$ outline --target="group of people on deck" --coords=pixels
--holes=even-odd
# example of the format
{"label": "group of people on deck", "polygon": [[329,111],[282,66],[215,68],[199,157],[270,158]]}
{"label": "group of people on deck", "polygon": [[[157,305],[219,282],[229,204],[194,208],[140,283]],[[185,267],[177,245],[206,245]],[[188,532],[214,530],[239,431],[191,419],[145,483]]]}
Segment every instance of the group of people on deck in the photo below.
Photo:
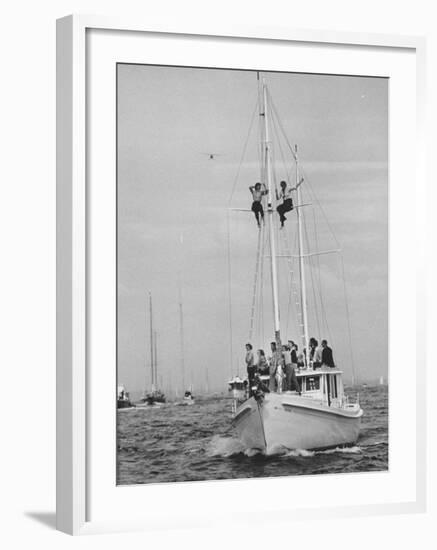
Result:
{"label": "group of people on deck", "polygon": [[[292,192],[297,190],[304,180],[302,178],[295,187],[289,186],[286,181],[280,181],[280,190],[276,189],[276,201],[279,202],[276,209],[279,215],[281,227],[282,229],[284,227],[284,223],[287,218],[284,214],[294,209],[293,208]],[[257,182],[254,186],[250,186],[249,189],[252,195],[253,200],[251,209],[254,213],[258,227],[261,227],[261,222],[264,222],[264,218],[263,197],[268,194],[266,184]]]}
{"label": "group of people on deck", "polygon": [[[295,391],[301,394],[301,388],[296,375],[296,371],[306,367],[306,350],[299,352],[298,345],[291,340],[286,344],[282,345],[282,349],[278,349],[277,342],[271,342],[271,356],[266,358],[264,350],[260,349],[257,350],[257,357],[256,361],[251,343],[246,344],[246,361],[249,389],[256,383],[260,383],[259,375],[269,375],[269,383],[265,390],[278,392],[289,391]],[[309,341],[308,346],[308,367],[315,369],[323,367],[335,368],[332,349],[328,345],[327,340],[322,340],[320,347],[316,338],[312,337]]]}

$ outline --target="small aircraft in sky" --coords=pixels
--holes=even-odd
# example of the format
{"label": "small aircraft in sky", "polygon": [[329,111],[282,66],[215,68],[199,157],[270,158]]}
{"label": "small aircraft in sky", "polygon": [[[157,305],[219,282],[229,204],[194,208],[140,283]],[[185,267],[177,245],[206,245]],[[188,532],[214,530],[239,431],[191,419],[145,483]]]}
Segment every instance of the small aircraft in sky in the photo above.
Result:
{"label": "small aircraft in sky", "polygon": [[201,153],[209,158],[209,160],[214,160],[216,156],[221,156],[223,155],[219,153],[210,152],[206,153]]}

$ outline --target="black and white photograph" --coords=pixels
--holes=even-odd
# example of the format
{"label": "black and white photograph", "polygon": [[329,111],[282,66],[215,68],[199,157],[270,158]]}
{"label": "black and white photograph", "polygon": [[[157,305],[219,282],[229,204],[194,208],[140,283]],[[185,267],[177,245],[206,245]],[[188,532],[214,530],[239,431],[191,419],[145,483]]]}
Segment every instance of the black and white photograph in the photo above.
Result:
{"label": "black and white photograph", "polygon": [[388,273],[388,79],[380,77],[298,73],[117,63],[117,274],[117,485],[329,474],[350,474],[389,470]]}

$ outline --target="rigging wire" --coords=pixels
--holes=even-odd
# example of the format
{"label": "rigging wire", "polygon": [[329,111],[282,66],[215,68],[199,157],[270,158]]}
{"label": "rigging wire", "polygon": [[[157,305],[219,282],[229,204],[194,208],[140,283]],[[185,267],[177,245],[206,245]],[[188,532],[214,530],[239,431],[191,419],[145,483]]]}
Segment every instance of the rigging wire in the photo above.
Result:
{"label": "rigging wire", "polygon": [[[340,251],[341,278],[342,276],[343,289],[345,304],[346,316],[348,331],[348,336],[350,353],[351,369],[353,378],[355,381],[355,363],[352,342],[352,336],[349,305],[345,273],[343,255]],[[323,207],[318,199],[307,175],[304,174],[305,181],[308,185],[308,189],[310,190],[312,197],[316,202],[321,211],[328,228],[338,248],[341,248],[340,244],[334,232]]]}
{"label": "rigging wire", "polygon": [[[311,281],[311,288],[313,296],[314,304],[314,315],[316,323],[317,329],[319,335],[321,334],[320,317],[318,313],[319,306],[317,301],[316,294],[316,288],[314,280],[314,270],[313,261],[311,255],[308,258],[308,264]],[[302,216],[303,227],[304,233],[304,237],[306,241],[306,249],[309,253],[310,251],[309,245],[310,241],[308,234],[308,229],[306,221],[306,217],[302,211],[301,217]]]}
{"label": "rigging wire", "polygon": [[255,273],[253,287],[252,299],[250,317],[249,342],[252,342],[254,330],[255,314],[255,310],[257,298],[257,293],[259,280],[260,262],[261,258],[260,257],[261,245],[263,237],[263,224],[259,229],[257,243],[256,260]]}
{"label": "rigging wire", "polygon": [[[282,147],[279,130],[277,126],[280,122],[277,118],[277,114],[275,110],[272,110],[271,117],[274,132],[277,138],[277,142],[280,150],[282,163],[286,179],[291,182],[292,176],[292,168],[291,164],[289,171],[287,168],[287,164],[285,160],[285,155]],[[274,107],[273,102],[271,101],[273,109]],[[293,159],[296,160],[296,158],[294,155]]]}
{"label": "rigging wire", "polygon": [[[277,139],[283,167],[287,179],[290,183],[292,179],[292,171],[293,167],[290,162],[290,168],[288,170],[284,152],[281,141],[280,132],[277,125],[281,125],[281,121],[272,100],[270,99],[272,110],[271,120],[273,121],[273,129]],[[297,333],[300,334],[303,323],[301,305],[298,299],[295,301],[296,309],[296,317],[298,321],[297,326]],[[297,292],[293,287],[293,281],[291,278],[290,285],[290,291],[287,309],[287,314],[286,329],[288,333],[288,327],[290,312],[290,306],[292,294],[298,296]],[[292,275],[294,270],[291,255],[291,250],[289,246],[285,231],[283,231],[284,240],[286,247],[286,254],[290,256],[289,260],[290,274]],[[292,154],[293,161],[296,162],[296,155],[288,140],[285,132],[282,126],[282,132],[285,137]],[[295,239],[294,250],[296,247],[297,233]]]}
{"label": "rigging wire", "polygon": [[229,322],[230,336],[229,340],[230,346],[230,376],[232,380],[233,348],[233,344],[232,307],[232,289],[231,282],[232,278],[231,257],[231,249],[230,226],[230,213],[227,209],[227,253],[228,275],[228,300]]}
{"label": "rigging wire", "polygon": [[345,274],[343,254],[340,254],[341,266],[344,293],[345,301],[346,313],[348,329],[348,335],[350,351],[351,366],[353,381],[353,386],[356,381],[354,356],[352,342],[352,332],[351,327],[349,305],[348,300],[346,280]]}
{"label": "rigging wire", "polygon": [[264,330],[264,293],[265,295],[264,288],[265,288],[264,281],[264,275],[265,253],[266,245],[268,237],[267,233],[264,228],[264,236],[261,254],[261,260],[260,291],[259,319],[260,335],[260,342],[264,344],[264,335],[265,337]]}
{"label": "rigging wire", "polygon": [[[294,276],[293,278],[295,272],[293,262],[292,253],[287,236],[285,231],[282,231],[283,238],[285,245],[285,254],[287,255],[287,259],[290,271],[290,287],[288,307],[287,314],[287,319],[286,330],[288,334],[290,311],[291,300],[294,296],[296,309],[296,314],[295,319],[297,319],[296,327],[296,331],[300,336],[300,331],[299,326],[302,322],[302,315],[300,305],[298,298],[298,293],[296,289],[296,285],[294,282]],[[295,234],[295,243],[294,241],[293,251],[295,250],[297,242],[297,231]]]}
{"label": "rigging wire", "polygon": [[286,142],[292,154],[293,159],[294,158],[295,162],[297,161],[297,157],[293,147],[292,146],[285,131],[285,129],[273,102],[271,102],[272,108],[274,112],[278,122],[280,128]]}
{"label": "rigging wire", "polygon": [[[266,231],[262,228],[258,237],[257,252],[257,258],[252,303],[250,326],[250,336],[254,334],[256,324],[258,324],[258,333],[262,343],[264,339],[264,252],[267,239]],[[288,180],[291,181],[291,166],[289,173],[280,137],[282,135],[295,163],[297,160],[295,152],[288,138],[283,124],[269,93],[269,113],[271,117],[273,131],[276,136],[280,151],[283,168]],[[332,341],[323,300],[319,258],[317,255],[316,267],[313,266],[313,261],[309,258],[312,289],[316,313],[319,307],[323,326],[324,322],[330,339]],[[355,374],[350,316],[343,256],[341,255],[341,269],[344,295],[345,299],[352,372],[355,379]],[[326,214],[310,182],[305,170],[301,167],[300,171],[305,180],[308,194],[317,204],[327,225],[329,231],[336,244],[340,248],[339,243]],[[230,205],[232,201],[252,130],[255,114],[259,103],[257,99],[251,121],[242,156],[233,185],[228,205]],[[231,359],[232,357],[232,314],[231,271],[230,230],[230,222],[228,213],[228,250],[229,308],[231,339]],[[261,161],[261,180],[264,184],[266,175],[265,170],[267,160],[263,156],[262,143],[258,149],[258,156]],[[289,314],[293,283],[293,276],[286,280],[290,288],[287,312],[287,333],[288,331]],[[276,160],[272,152],[272,173],[274,181],[275,191],[277,191],[277,181]],[[315,210],[313,209],[314,232],[316,243],[316,252],[319,252],[317,227],[315,221]],[[302,214],[305,236],[308,244],[308,231],[304,216]],[[321,334],[319,316],[316,314],[319,335]],[[279,238],[278,221],[274,225],[275,232]],[[286,246],[289,247],[284,230],[283,235]],[[257,302],[259,312],[257,320],[255,311]],[[316,297],[316,289],[317,287],[320,307]],[[291,272],[292,273],[293,262],[290,255]],[[260,120],[260,131],[264,131]],[[314,271],[316,271],[316,284],[314,280]],[[297,300],[296,306],[300,305]],[[277,242],[281,242],[278,237]]]}
{"label": "rigging wire", "polygon": [[[316,323],[318,333],[320,336],[321,332],[318,310],[318,306],[315,289],[313,267],[312,258],[310,255],[308,258],[308,264],[311,282],[311,287],[314,303],[314,316]],[[302,216],[304,235],[305,241],[306,239],[307,250],[309,250],[309,243],[308,230],[304,214]]]}
{"label": "rigging wire", "polygon": [[[320,257],[318,254],[316,257],[317,266],[316,275],[318,279],[318,288],[322,319],[322,327],[325,326],[330,341],[335,348],[335,344],[331,334],[326,313],[326,309],[324,304],[322,282],[320,262]],[[319,249],[318,231],[316,222],[315,209],[313,209],[313,219],[314,229],[316,248],[316,252],[319,252],[320,248]]]}
{"label": "rigging wire", "polygon": [[258,97],[252,114],[248,132],[246,137],[236,175],[233,182],[231,193],[228,200],[227,219],[227,253],[228,275],[228,302],[229,326],[230,334],[229,338],[230,354],[230,374],[232,378],[233,352],[233,323],[232,300],[232,287],[231,283],[232,279],[231,250],[231,229],[229,208],[232,202],[236,187],[240,174],[244,159],[246,155],[247,148],[252,130],[256,112],[258,105]]}
{"label": "rigging wire", "polygon": [[[343,256],[340,252],[341,266],[341,273],[343,285],[346,313],[351,361],[351,366],[353,378],[355,379],[355,369],[353,349],[349,306],[347,290]],[[328,229],[338,248],[341,248],[338,240],[334,232],[323,207],[317,197],[307,175],[306,171],[301,167],[301,172],[307,185],[309,193],[317,204],[322,214],[327,225]],[[284,127],[273,102],[271,100],[271,105],[274,112],[280,128],[294,159],[296,160],[296,155],[285,131]],[[330,331],[326,320],[328,335]],[[324,310],[324,305],[322,305],[322,309]],[[324,314],[326,319],[326,311]]]}
{"label": "rigging wire", "polygon": [[258,106],[258,98],[257,100],[252,114],[248,132],[245,141],[242,154],[237,171],[236,175],[234,179],[231,193],[228,202],[228,208],[231,204],[235,191],[237,183],[238,182],[241,170],[246,153],[249,141],[253,126],[254,121]]}

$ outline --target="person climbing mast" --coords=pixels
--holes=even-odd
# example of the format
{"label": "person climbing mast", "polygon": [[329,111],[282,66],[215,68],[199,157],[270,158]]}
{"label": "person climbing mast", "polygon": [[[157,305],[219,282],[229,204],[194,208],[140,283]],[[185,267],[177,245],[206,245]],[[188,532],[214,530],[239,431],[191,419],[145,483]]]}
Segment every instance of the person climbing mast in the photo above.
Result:
{"label": "person climbing mast", "polygon": [[276,197],[277,201],[282,200],[283,202],[277,207],[277,211],[280,217],[281,227],[282,228],[284,227],[284,223],[287,219],[285,213],[293,210],[292,192],[297,190],[298,187],[303,183],[304,179],[302,177],[295,187],[288,186],[286,181],[280,181],[281,192],[276,189]]}
{"label": "person climbing mast", "polygon": [[249,189],[252,195],[253,199],[251,210],[254,212],[258,227],[260,227],[260,215],[263,222],[264,220],[264,212],[262,204],[262,196],[269,194],[265,185],[258,182],[254,186],[250,186]]}

